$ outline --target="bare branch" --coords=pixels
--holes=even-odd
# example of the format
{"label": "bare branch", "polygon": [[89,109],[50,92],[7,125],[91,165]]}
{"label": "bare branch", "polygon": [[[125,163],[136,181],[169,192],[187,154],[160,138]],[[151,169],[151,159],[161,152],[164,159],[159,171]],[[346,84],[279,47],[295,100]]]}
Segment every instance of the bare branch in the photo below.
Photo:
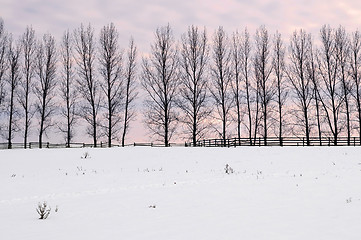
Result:
{"label": "bare branch", "polygon": [[87,129],[87,133],[93,138],[94,147],[97,147],[97,141],[100,135],[97,131],[99,125],[98,118],[98,114],[100,106],[101,101],[100,94],[100,84],[98,79],[97,79],[95,70],[96,70],[95,62],[96,58],[96,45],[94,35],[94,30],[90,24],[85,28],[82,23],[79,28],[74,31],[74,46],[76,55],[75,59],[78,67],[78,76],[79,78],[77,82],[78,86],[78,90],[82,97],[83,101],[80,107],[80,116],[90,125]]}
{"label": "bare branch", "polygon": [[194,145],[200,139],[204,137],[209,126],[207,119],[210,114],[210,111],[208,103],[207,89],[208,87],[207,74],[206,70],[208,65],[209,51],[207,41],[206,31],[205,29],[201,32],[196,26],[189,27],[187,32],[182,35],[181,59],[180,63],[181,69],[180,92],[179,97],[177,100],[177,105],[180,109],[182,113],[180,120],[185,128],[186,138],[192,140]]}
{"label": "bare branch", "polygon": [[227,36],[223,28],[224,27],[219,27],[214,34],[213,38],[212,55],[213,64],[211,66],[211,83],[210,90],[211,94],[216,110],[214,118],[220,120],[221,124],[221,130],[216,129],[222,139],[224,140],[228,137],[227,132],[227,127],[230,123],[230,113],[233,103],[233,98],[231,80],[231,55],[230,44]]}
{"label": "bare branch", "polygon": [[145,123],[153,134],[161,139],[163,139],[165,146],[169,146],[169,143],[176,129],[177,112],[175,110],[175,98],[177,91],[179,82],[178,63],[178,53],[170,26],[168,24],[167,26],[156,29],[155,37],[155,41],[153,45],[151,45],[152,51],[149,57],[143,59],[142,85],[147,93],[147,98],[144,103],[146,109],[145,114]]}
{"label": "bare branch", "polygon": [[124,117],[124,122],[122,138],[122,146],[126,145],[125,144],[125,137],[129,130],[130,126],[130,122],[135,119],[136,115],[135,108],[135,100],[138,95],[138,91],[136,90],[137,84],[136,80],[137,62],[136,63],[137,57],[137,48],[134,42],[134,38],[131,38],[130,41],[127,54],[127,60],[125,66],[125,77],[124,75],[126,81],[125,92]]}
{"label": "bare branch", "polygon": [[55,89],[57,84],[56,79],[56,73],[57,55],[54,37],[48,34],[45,34],[42,41],[38,44],[37,48],[36,63],[36,73],[38,77],[38,81],[36,83],[34,88],[34,92],[38,100],[36,103],[36,110],[38,114],[40,119],[39,123],[40,127],[39,132],[39,147],[42,148],[43,135],[46,134],[47,130],[55,124],[52,120],[52,117],[55,113],[56,108],[56,104],[54,100],[55,94]]}
{"label": "bare branch", "polygon": [[103,105],[106,110],[105,117],[107,123],[103,125],[104,131],[108,141],[108,147],[111,147],[112,140],[119,139],[118,134],[121,130],[121,126],[124,92],[125,90],[122,75],[122,54],[119,48],[118,43],[119,34],[113,23],[103,27],[101,31],[99,40],[100,44],[99,53],[100,74],[102,77],[101,88],[105,96],[105,101]]}

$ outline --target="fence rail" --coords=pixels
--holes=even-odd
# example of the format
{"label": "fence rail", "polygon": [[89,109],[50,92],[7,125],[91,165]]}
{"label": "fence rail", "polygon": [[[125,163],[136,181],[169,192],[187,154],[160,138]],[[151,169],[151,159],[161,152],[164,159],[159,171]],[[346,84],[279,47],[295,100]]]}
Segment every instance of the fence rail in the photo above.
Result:
{"label": "fence rail", "polygon": [[266,138],[259,137],[257,138],[240,138],[218,139],[207,139],[198,141],[194,144],[195,143],[188,143],[187,146],[198,147],[224,147],[247,146],[361,146],[361,141],[360,137],[353,137],[349,138],[345,137],[338,137],[336,141],[334,137],[321,137],[323,138],[315,137],[310,137],[307,142],[306,137],[284,137],[280,138],[276,137],[272,137]]}
{"label": "fence rail", "polygon": [[[170,143],[168,147],[225,147],[248,146],[361,146],[361,141],[360,137],[353,137],[349,138],[345,137],[338,137],[336,142],[333,137],[322,137],[321,139],[318,137],[310,137],[308,142],[306,137],[284,137],[280,138],[276,137],[263,138],[259,137],[257,138],[240,138],[218,139],[207,139],[198,141],[194,144],[193,142],[179,143]],[[42,142],[42,148],[93,148],[95,144],[87,143],[70,143],[69,145],[65,143],[58,143]],[[39,142],[29,142],[26,146],[22,143],[11,143],[11,149],[24,149],[22,148],[34,149],[39,148]],[[130,144],[126,144],[125,147],[135,146],[136,147],[165,147],[164,143],[132,143]],[[108,143],[104,142],[97,143],[97,148],[108,148]],[[0,143],[0,149],[9,149],[8,143]],[[111,147],[121,147],[121,144],[112,144]]]}
{"label": "fence rail", "polygon": [[[58,143],[42,142],[42,148],[48,148],[52,149],[57,148],[94,148],[94,144],[90,143],[70,143],[69,145],[66,143]],[[10,148],[13,149],[36,149],[40,146],[39,142],[30,142],[25,145],[24,143],[12,143]],[[161,143],[132,143],[130,144],[126,144],[123,146],[128,147],[132,146],[137,147],[165,147],[165,145]],[[190,145],[183,143],[171,143],[170,142],[169,147],[183,146],[190,146]],[[104,142],[101,142],[97,144],[97,148],[106,148],[108,147],[108,143]],[[5,143],[0,143],[0,149],[9,149],[9,144],[4,142]],[[119,144],[111,144],[111,147],[120,147],[123,145]]]}

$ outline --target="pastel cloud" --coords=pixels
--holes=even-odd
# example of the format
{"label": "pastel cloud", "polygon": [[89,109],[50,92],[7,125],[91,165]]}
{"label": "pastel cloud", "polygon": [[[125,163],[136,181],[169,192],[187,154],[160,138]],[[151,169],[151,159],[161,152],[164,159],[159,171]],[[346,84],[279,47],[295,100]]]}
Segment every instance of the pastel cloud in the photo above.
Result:
{"label": "pastel cloud", "polygon": [[39,33],[50,32],[59,37],[67,28],[76,28],[81,22],[86,23],[91,22],[98,31],[104,25],[110,22],[114,22],[120,31],[126,44],[130,35],[134,35],[139,44],[146,49],[156,27],[170,23],[176,35],[180,35],[191,24],[206,26],[212,32],[217,26],[222,25],[229,32],[246,26],[253,32],[259,25],[265,24],[272,33],[277,29],[285,35],[289,35],[296,28],[304,28],[308,31],[317,34],[321,24],[342,25],[354,30],[361,19],[361,2],[352,0],[341,1],[333,0],[326,1],[316,0],[292,0],[288,1],[278,0],[202,0],[187,1],[167,0],[123,0],[119,1],[107,0],[81,0],[77,1],[61,0],[32,0],[24,1],[2,0],[1,15],[4,19],[8,30],[16,34],[20,34],[28,24],[32,24]]}

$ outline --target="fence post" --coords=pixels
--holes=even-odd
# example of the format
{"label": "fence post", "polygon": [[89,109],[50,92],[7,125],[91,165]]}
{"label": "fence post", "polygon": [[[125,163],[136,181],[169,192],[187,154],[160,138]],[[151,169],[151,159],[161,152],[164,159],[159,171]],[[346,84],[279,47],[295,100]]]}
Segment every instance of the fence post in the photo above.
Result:
{"label": "fence post", "polygon": [[47,142],[47,148],[49,148],[49,142]]}
{"label": "fence post", "polygon": [[330,137],[328,137],[328,146],[330,146],[331,142]]}
{"label": "fence post", "polygon": [[302,146],[306,145],[304,143],[304,136],[302,139],[302,143],[303,145]]}
{"label": "fence post", "polygon": [[259,146],[261,146],[261,138],[259,136]]}
{"label": "fence post", "polygon": [[354,146],[356,146],[356,140],[354,136],[353,138],[354,142]]}
{"label": "fence post", "polygon": [[283,139],[284,138],[280,137],[280,146],[283,146]]}

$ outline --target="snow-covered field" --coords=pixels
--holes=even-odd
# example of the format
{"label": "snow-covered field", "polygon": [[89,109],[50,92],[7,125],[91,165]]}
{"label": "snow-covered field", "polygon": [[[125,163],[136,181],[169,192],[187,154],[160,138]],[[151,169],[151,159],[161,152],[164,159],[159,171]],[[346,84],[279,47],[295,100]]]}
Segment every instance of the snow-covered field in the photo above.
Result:
{"label": "snow-covered field", "polygon": [[[202,148],[166,148],[131,147],[107,149],[80,149],[6,150],[0,151],[0,240],[46,239],[50,240],[91,239],[206,239],[260,239],[264,240],[277,239],[315,239],[320,240],[361,239],[361,148],[355,147],[304,147],[276,147]],[[48,219],[39,221],[36,209],[38,202],[48,202],[52,209]],[[226,163],[234,170],[234,174],[225,174]],[[89,157],[84,158],[85,152],[89,153]]]}

